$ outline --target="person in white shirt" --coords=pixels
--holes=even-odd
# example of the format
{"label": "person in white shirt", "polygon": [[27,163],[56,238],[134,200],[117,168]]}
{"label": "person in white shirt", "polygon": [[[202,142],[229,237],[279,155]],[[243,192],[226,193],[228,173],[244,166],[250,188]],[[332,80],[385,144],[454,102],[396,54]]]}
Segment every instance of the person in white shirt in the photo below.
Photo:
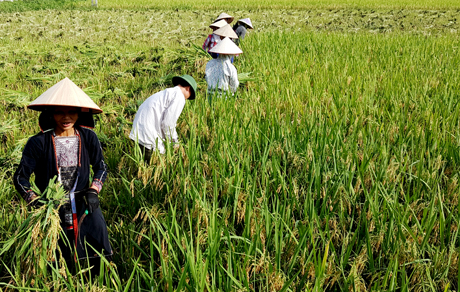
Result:
{"label": "person in white shirt", "polygon": [[207,89],[209,98],[215,95],[219,97],[230,92],[232,96],[236,91],[239,85],[238,75],[235,67],[231,62],[231,57],[242,53],[242,50],[232,41],[227,37],[209,51],[210,52],[219,54],[219,58],[208,61],[205,71],[205,78],[208,86]]}
{"label": "person in white shirt", "polygon": [[197,86],[196,81],[189,75],[175,76],[172,80],[175,87],[166,89],[151,96],[144,101],[139,108],[135,116],[132,129],[129,136],[133,140],[138,143],[144,155],[145,161],[149,162],[152,152],[156,150],[163,154],[166,150],[165,145],[166,140],[172,143],[178,143],[178,136],[176,130],[176,123],[185,105],[187,99],[191,100],[195,99]]}

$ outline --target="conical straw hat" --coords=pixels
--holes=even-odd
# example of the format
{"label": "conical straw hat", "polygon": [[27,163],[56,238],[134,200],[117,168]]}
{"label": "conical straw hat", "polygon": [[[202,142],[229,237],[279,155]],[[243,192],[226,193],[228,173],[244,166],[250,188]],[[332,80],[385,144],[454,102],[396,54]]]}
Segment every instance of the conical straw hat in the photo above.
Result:
{"label": "conical straw hat", "polygon": [[211,49],[210,48],[209,52],[214,53],[216,53],[224,55],[237,55],[243,53],[241,49],[231,40],[228,37],[224,38],[224,39]]}
{"label": "conical straw hat", "polygon": [[248,25],[249,28],[253,29],[253,27],[250,19],[248,18],[244,18],[246,19],[241,19],[237,21],[240,22],[241,22],[247,25]]}
{"label": "conical straw hat", "polygon": [[82,108],[82,112],[89,111],[95,114],[102,113],[102,111],[91,99],[85,92],[76,85],[67,77],[50,88],[41,95],[30,104],[29,103],[28,108],[34,110],[41,111],[45,110],[48,106],[67,106],[78,107]]}
{"label": "conical straw hat", "polygon": [[226,24],[226,25],[218,29],[213,32],[215,35],[237,39],[238,37],[237,35],[229,24]]}
{"label": "conical straw hat", "polygon": [[212,28],[213,27],[220,28],[226,25],[228,25],[228,23],[223,19],[218,21],[217,21],[213,23],[208,27]]}
{"label": "conical straw hat", "polygon": [[230,23],[233,22],[234,18],[235,17],[228,15],[230,14],[225,13],[221,13],[215,21],[216,23],[218,20],[230,18]]}

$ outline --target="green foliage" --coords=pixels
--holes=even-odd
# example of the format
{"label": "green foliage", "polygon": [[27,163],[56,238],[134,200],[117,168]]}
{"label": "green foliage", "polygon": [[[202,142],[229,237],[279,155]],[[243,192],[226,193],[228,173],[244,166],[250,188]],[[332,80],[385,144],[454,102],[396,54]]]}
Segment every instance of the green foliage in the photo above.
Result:
{"label": "green foliage", "polygon": [[[64,263],[58,261],[60,252],[58,241],[63,234],[57,209],[65,200],[65,191],[56,180],[56,176],[49,184],[46,190],[41,194],[38,189],[34,188],[41,197],[36,199],[41,201],[43,205],[36,209],[32,210],[22,207],[17,210],[9,221],[10,227],[7,233],[2,236],[3,240],[1,243],[0,256],[2,256],[3,263],[15,273],[10,275],[18,285],[18,280],[26,276],[27,280],[20,284],[31,285],[33,280],[39,278],[46,279],[48,277],[48,265],[54,265],[65,270]],[[46,197],[46,201],[41,199]]]}
{"label": "green foliage", "polygon": [[40,10],[49,9],[71,9],[76,7],[76,3],[80,2],[88,2],[81,0],[16,0],[13,2],[6,2],[1,3],[0,8],[0,12],[8,13],[19,12]]}
{"label": "green foliage", "polygon": [[[237,98],[218,99],[209,104],[205,95],[204,69],[208,58],[199,48],[209,30],[206,25],[219,11],[207,10],[203,12],[166,10],[140,11],[97,10],[41,11],[0,15],[12,22],[0,42],[0,71],[2,134],[0,185],[2,189],[0,217],[0,241],[6,242],[21,226],[27,210],[16,200],[11,178],[26,138],[38,131],[37,113],[23,109],[26,104],[64,76],[68,76],[86,91],[103,109],[95,130],[101,140],[110,173],[101,195],[101,203],[115,253],[113,263],[103,262],[101,277],[92,281],[86,281],[84,266],[74,276],[55,270],[36,278],[33,288],[64,287],[68,290],[225,290],[315,291],[328,290],[458,290],[458,200],[459,146],[460,140],[458,93],[460,88],[457,23],[449,24],[457,12],[453,10],[420,13],[416,10],[402,10],[397,18],[392,11],[359,10],[347,23],[331,10],[257,10],[249,14],[257,30],[249,32],[241,46],[244,53],[234,61],[243,82]],[[128,137],[134,115],[142,102],[151,94],[171,85],[172,75],[191,74],[199,83],[197,99],[187,104],[177,124],[182,147],[173,151],[171,144],[165,155],[153,155],[151,164],[144,163],[140,151]],[[18,254],[9,248],[2,255],[0,282],[1,287],[31,287],[33,283],[22,280],[23,272],[19,264],[9,265]],[[344,9],[339,16],[354,11]]]}
{"label": "green foliage", "polygon": [[[99,8],[138,9],[182,9],[189,10],[194,9],[198,10],[215,9],[233,10],[237,8],[241,10],[283,8],[308,9],[315,8],[327,8],[331,9],[344,8],[399,8],[403,7],[406,8],[429,9],[456,8],[460,7],[460,3],[456,0],[445,0],[441,1],[429,0],[421,0],[417,1],[409,0],[391,0],[387,1],[379,0],[349,0],[345,1],[341,0],[309,0],[305,1],[297,0],[260,0],[251,2],[242,0],[235,0],[231,2],[220,0],[205,0],[192,2],[187,0],[178,0],[166,1],[136,0],[130,1],[116,0],[110,1],[99,1]],[[87,1],[79,5],[85,7],[91,4]]]}

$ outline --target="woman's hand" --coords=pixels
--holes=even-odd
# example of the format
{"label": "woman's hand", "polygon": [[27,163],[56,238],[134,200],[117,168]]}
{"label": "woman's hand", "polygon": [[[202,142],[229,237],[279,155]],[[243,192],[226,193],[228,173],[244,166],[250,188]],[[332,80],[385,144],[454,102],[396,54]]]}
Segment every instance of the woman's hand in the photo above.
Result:
{"label": "woman's hand", "polygon": [[86,190],[84,195],[84,199],[87,206],[88,214],[90,214],[99,207],[99,204],[98,193],[96,189],[91,187]]}
{"label": "woman's hand", "polygon": [[32,193],[28,199],[29,200],[26,200],[29,206],[36,208],[38,208],[44,205],[43,201],[47,201],[47,199],[41,197],[36,195],[35,193]]}

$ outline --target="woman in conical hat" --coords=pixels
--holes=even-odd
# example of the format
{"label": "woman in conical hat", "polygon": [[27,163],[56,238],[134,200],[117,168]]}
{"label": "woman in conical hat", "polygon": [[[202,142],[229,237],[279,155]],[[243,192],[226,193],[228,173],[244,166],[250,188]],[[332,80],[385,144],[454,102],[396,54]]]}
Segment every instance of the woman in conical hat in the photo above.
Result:
{"label": "woman in conical hat", "polygon": [[[218,43],[226,37],[230,38],[231,39],[237,39],[238,37],[229,24],[226,24],[220,28],[216,30],[215,30],[213,34],[217,36],[220,40]],[[218,56],[218,54],[213,52],[210,52],[210,53],[213,58],[217,58]],[[233,63],[233,56],[231,59],[231,63]]]}
{"label": "woman in conical hat", "polygon": [[222,27],[214,31],[214,34],[220,36],[221,38],[222,39],[226,37],[230,38],[231,39],[237,39],[238,37],[237,35],[229,24],[227,24]]}
{"label": "woman in conical hat", "polygon": [[233,95],[236,91],[239,85],[238,77],[236,68],[231,62],[231,58],[235,55],[241,54],[243,51],[226,36],[220,43],[210,50],[210,52],[219,54],[218,58],[209,61],[206,66],[205,76],[208,87],[208,94],[212,95],[216,94],[220,96],[225,93],[230,93]]}
{"label": "woman in conical hat", "polygon": [[[42,193],[48,185],[50,180],[56,177],[67,193],[67,201],[59,210],[63,229],[74,248],[60,244],[66,262],[71,265],[74,258],[83,259],[89,258],[91,264],[96,266],[94,270],[97,274],[100,261],[96,251],[110,258],[112,254],[112,249],[109,242],[106,224],[99,206],[98,196],[107,177],[107,166],[104,161],[101,144],[97,136],[90,128],[94,127],[93,115],[103,112],[84,92],[69,79],[65,78],[49,89],[30,104],[27,108],[42,112],[39,118],[40,132],[29,139],[25,146],[20,163],[14,175],[14,182],[16,189],[30,206],[41,206],[47,198],[38,197],[31,188],[30,179],[31,175],[35,173],[35,184]],[[90,182],[90,167],[93,171],[93,178]],[[71,254],[76,247],[76,256]]]}
{"label": "woman in conical hat", "polygon": [[237,21],[237,22],[233,27],[233,29],[238,37],[238,39],[234,42],[238,45],[241,40],[243,40],[248,29],[253,29],[252,23],[250,19],[249,18],[245,18]]}
{"label": "woman in conical hat", "polygon": [[224,19],[229,25],[232,21],[233,23],[234,17],[229,15],[230,14],[225,13],[221,13],[215,21],[216,22],[223,19]]}
{"label": "woman in conical hat", "polygon": [[[213,33],[209,35],[208,36],[203,45],[201,48],[207,52],[220,42],[221,38],[221,37]],[[213,31],[213,32],[226,25],[228,25],[226,21],[224,20],[220,20],[218,21],[213,23],[209,26]],[[211,54],[211,55],[214,59],[218,56],[215,54]]]}

